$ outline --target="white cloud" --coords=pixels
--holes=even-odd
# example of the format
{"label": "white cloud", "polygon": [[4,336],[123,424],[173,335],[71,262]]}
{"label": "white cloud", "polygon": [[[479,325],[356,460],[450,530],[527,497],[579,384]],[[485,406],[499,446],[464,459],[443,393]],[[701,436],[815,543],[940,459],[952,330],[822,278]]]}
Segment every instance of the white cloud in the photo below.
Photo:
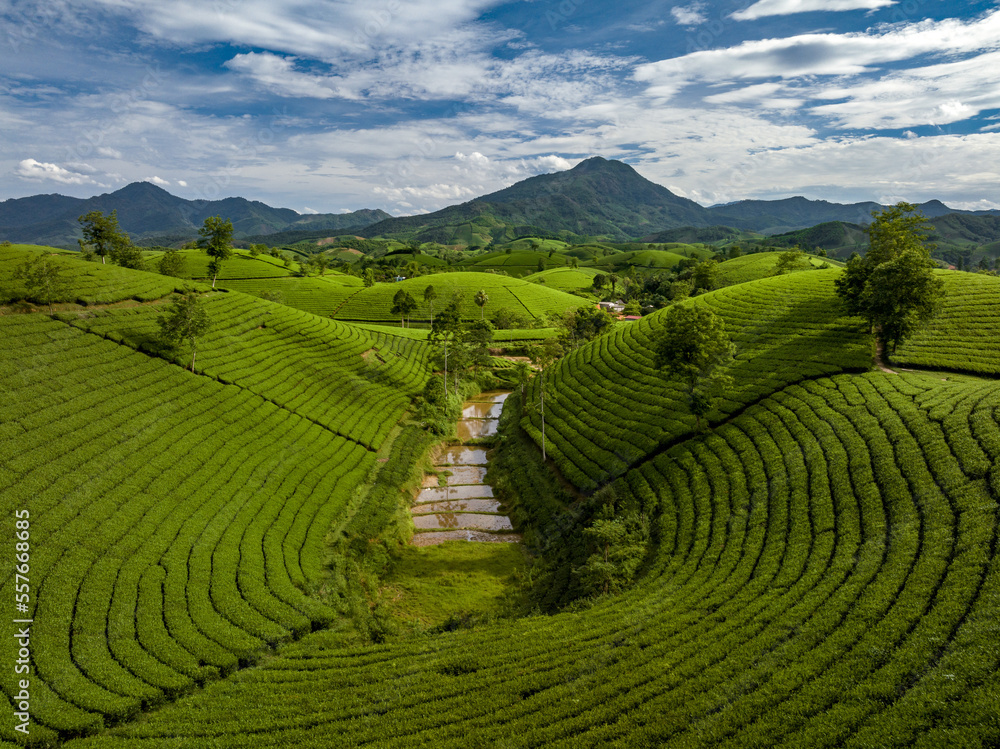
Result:
{"label": "white cloud", "polygon": [[144,180],[154,184],[162,187],[166,187],[170,185],[170,182],[157,176],[153,176]]}
{"label": "white cloud", "polygon": [[878,79],[855,82],[844,81],[838,85],[814,88],[809,95],[814,99],[834,101],[828,105],[819,103],[811,109],[813,113],[827,118],[837,126],[851,128],[881,129],[918,126],[927,124],[941,126],[967,119],[983,111],[1000,108],[1000,91],[995,84],[995,71],[1000,64],[1000,51],[992,51],[963,60],[890,73]]}
{"label": "white cloud", "polygon": [[68,170],[53,163],[43,162],[31,158],[20,161],[15,173],[22,178],[34,181],[52,181],[67,185],[74,185],[97,184],[92,178],[84,174]]}
{"label": "white cloud", "polygon": [[895,4],[896,0],[757,0],[759,1],[746,8],[730,15],[737,20],[752,20],[765,17],[816,11],[846,11],[860,9],[873,10]]}
{"label": "white cloud", "polygon": [[184,188],[188,187],[188,183],[184,180],[177,180],[177,185]]}
{"label": "white cloud", "polygon": [[670,9],[670,13],[678,24],[684,26],[693,26],[703,24],[707,19],[704,11],[706,5],[702,2],[695,2],[685,6],[675,6]]}
{"label": "white cloud", "polygon": [[446,30],[474,21],[487,9],[498,4],[501,0],[390,0],[372,3],[314,0],[297,0],[287,3],[276,3],[269,0],[222,0],[207,7],[203,0],[173,0],[166,4],[158,0],[98,0],[107,8],[129,14],[137,26],[155,38],[182,45],[223,42],[321,59],[364,53],[390,45],[415,42],[436,37]]}
{"label": "white cloud", "polygon": [[333,76],[326,77],[302,72],[295,69],[296,57],[284,57],[270,53],[249,52],[244,54],[239,54],[224,64],[227,68],[247,75],[267,90],[282,96],[326,99],[338,96],[345,98],[355,98],[336,84],[337,78]]}
{"label": "white cloud", "polygon": [[839,34],[806,34],[783,38],[747,41],[735,47],[698,51],[678,57],[638,66],[634,74],[635,79],[648,85],[648,93],[654,97],[670,99],[686,86],[697,81],[721,83],[758,78],[779,78],[788,80],[813,76],[846,76],[872,72],[878,65],[912,59],[921,55],[951,55],[996,49],[1000,44],[1000,11],[996,11],[973,21],[950,19],[884,27],[866,32]]}

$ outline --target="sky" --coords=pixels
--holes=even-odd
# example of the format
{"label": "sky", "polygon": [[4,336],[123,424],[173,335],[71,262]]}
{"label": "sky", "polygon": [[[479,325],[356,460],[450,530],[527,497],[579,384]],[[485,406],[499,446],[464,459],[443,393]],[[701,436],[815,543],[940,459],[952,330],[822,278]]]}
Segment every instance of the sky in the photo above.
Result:
{"label": "sky", "polygon": [[674,2],[626,0],[285,0],[0,0],[0,200],[49,192],[88,198],[145,179],[187,199],[239,196],[310,214],[380,208],[398,216],[432,211],[497,190],[533,175],[564,170],[594,155],[625,161],[647,178],[704,205],[799,195],[836,202],[941,200],[957,209],[1000,208],[997,171],[1000,157],[1000,4],[992,0],[763,0]]}

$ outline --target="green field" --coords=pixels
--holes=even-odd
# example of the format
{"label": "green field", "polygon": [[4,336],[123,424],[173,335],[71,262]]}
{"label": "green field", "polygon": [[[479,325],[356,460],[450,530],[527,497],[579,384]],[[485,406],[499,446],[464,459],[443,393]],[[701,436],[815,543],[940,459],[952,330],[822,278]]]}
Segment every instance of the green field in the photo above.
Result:
{"label": "green field", "polygon": [[[547,400],[546,432],[549,452],[564,475],[577,486],[588,491],[622,474],[633,462],[656,448],[691,432],[695,423],[683,404],[678,385],[653,368],[652,345],[663,311],[626,326],[622,326],[562,359],[545,373],[545,389],[554,393]],[[833,282],[839,271],[819,271],[805,275],[781,276],[712,292],[684,303],[707,306],[722,317],[736,346],[736,358],[730,372],[736,383],[711,418],[714,422],[777,390],[804,377],[868,368],[871,364],[870,345],[857,321],[843,317],[835,300]],[[538,443],[541,438],[541,416],[536,412],[523,424]]]}
{"label": "green field", "polygon": [[360,288],[346,298],[335,314],[336,319],[352,321],[377,322],[399,321],[397,317],[390,312],[395,294],[400,290],[408,291],[418,303],[419,307],[411,317],[413,321],[430,322],[431,309],[423,300],[423,292],[429,285],[434,286],[436,294],[435,309],[441,310],[457,292],[461,295],[460,311],[464,318],[479,319],[482,311],[472,300],[479,289],[485,290],[490,301],[481,309],[486,318],[493,318],[501,308],[507,307],[534,319],[543,319],[549,311],[559,313],[586,305],[585,300],[555,289],[551,289],[517,279],[485,273],[457,272],[412,278],[396,283],[379,283],[370,288]]}
{"label": "green field", "polygon": [[502,271],[511,276],[519,277],[529,275],[539,271],[539,262],[546,269],[550,268],[567,266],[571,264],[569,256],[556,252],[550,256],[547,251],[517,250],[508,254],[502,251],[491,252],[475,256],[461,262],[458,267],[470,270],[485,271]]}
{"label": "green field", "polygon": [[[872,372],[872,339],[860,319],[843,317],[833,291],[837,268],[762,278],[709,292],[682,303],[709,307],[723,320],[736,345],[732,385],[703,432],[696,432],[678,386],[653,367],[652,347],[666,311],[618,327],[563,358],[533,380],[525,413],[505,410],[489,475],[530,551],[546,560],[585,542],[582,530],[603,513],[644,517],[651,531],[631,586],[559,609],[548,604],[578,584],[574,569],[530,566],[523,548],[405,548],[398,530],[432,437],[409,418],[430,373],[426,331],[340,322],[233,291],[200,289],[214,326],[200,340],[194,374],[187,345],[163,351],[153,333],[175,280],[71,259],[60,260],[75,285],[55,312],[0,313],[0,506],[12,525],[15,511],[30,508],[32,742],[71,749],[254,749],[268,747],[657,747],[742,749],[746,747],[994,747],[1000,745],[1000,387],[995,308],[1000,279],[943,271],[949,297],[940,316],[893,359],[929,372]],[[457,273],[362,289],[370,306],[399,289],[473,278],[511,305],[529,291],[560,294],[537,284],[482,273]],[[0,747],[23,745],[14,731],[16,676],[9,667],[0,681]],[[0,251],[0,288],[17,297],[9,275],[28,249]],[[537,612],[512,618],[509,597],[527,595],[534,581],[554,594],[515,608]],[[549,464],[541,461],[538,395],[543,387]],[[18,641],[7,635],[0,657],[14,664]],[[9,564],[0,589],[14,601],[14,567]]]}
{"label": "green field", "polygon": [[890,354],[891,361],[904,367],[908,366],[952,370],[994,376],[1000,374],[1000,309],[997,304],[1000,297],[1000,278],[976,274],[942,270],[937,273],[945,280],[946,296],[939,314],[910,340],[903,343],[896,352]]}
{"label": "green field", "polygon": [[[724,261],[719,265],[715,283],[717,288],[743,283],[768,277],[772,275],[781,252],[764,252],[750,254]],[[812,268],[819,268],[825,264],[834,267],[839,267],[844,265],[837,261],[815,256],[807,256]]]}
{"label": "green field", "polygon": [[557,268],[527,275],[523,280],[533,283],[544,284],[546,287],[568,292],[591,289],[593,284],[593,278],[601,271],[591,268]]}
{"label": "green field", "polygon": [[73,280],[55,302],[84,305],[108,304],[132,300],[142,302],[158,299],[186,286],[198,286],[181,280],[150,273],[137,273],[111,265],[97,263],[85,263],[74,253],[23,245],[15,245],[10,247],[0,247],[0,306],[13,298],[19,298],[24,292],[24,282],[12,279],[15,269],[27,259],[42,256],[49,256],[59,269],[59,274]]}
{"label": "green field", "polygon": [[363,281],[359,277],[340,274],[330,274],[322,277],[301,277],[261,278],[245,280],[220,280],[217,286],[256,296],[266,293],[279,294],[285,305],[325,317],[333,316],[346,299],[363,287]]}
{"label": "green field", "polygon": [[[634,589],[582,611],[537,617],[374,647],[339,648],[317,634],[283,650],[281,656],[156,712],[151,718],[69,746],[126,748],[162,746],[351,745],[466,747],[471,745],[732,747],[763,746],[925,747],[993,745],[1000,735],[996,721],[998,660],[996,642],[1000,565],[993,549],[996,535],[996,462],[1000,457],[1000,434],[991,412],[1000,402],[992,383],[948,384],[924,377],[871,375],[811,379],[768,397],[710,435],[685,441],[632,471],[614,487],[656,516],[658,545]],[[955,458],[973,446],[978,455],[964,463]]]}

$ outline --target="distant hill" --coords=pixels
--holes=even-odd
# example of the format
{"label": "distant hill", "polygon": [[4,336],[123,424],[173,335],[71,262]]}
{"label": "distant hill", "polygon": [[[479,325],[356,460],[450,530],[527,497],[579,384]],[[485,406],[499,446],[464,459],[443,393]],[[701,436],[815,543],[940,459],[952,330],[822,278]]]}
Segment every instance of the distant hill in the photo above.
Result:
{"label": "distant hill", "polygon": [[538,227],[549,232],[564,232],[580,237],[606,237],[618,240],[625,240],[673,227],[708,224],[710,215],[704,207],[646,179],[625,163],[593,157],[566,171],[532,177],[497,192],[429,214],[391,219],[370,226],[362,233],[367,236],[380,236],[437,241],[443,232],[453,236],[458,233],[450,228],[466,225],[479,229],[478,240],[499,241],[507,227]]}
{"label": "distant hill", "polygon": [[274,208],[258,201],[235,197],[218,200],[189,200],[178,197],[148,182],[137,182],[114,192],[85,199],[56,195],[39,195],[0,202],[0,237],[14,242],[36,243],[75,249],[81,233],[78,217],[94,209],[109,213],[116,209],[121,227],[140,245],[144,238],[161,238],[167,236],[176,241],[195,237],[205,218],[218,215],[232,220],[236,238],[254,235],[267,235],[283,231],[306,231],[321,232],[361,227],[390,217],[385,211],[368,209],[344,214],[320,214],[302,215],[291,209]]}

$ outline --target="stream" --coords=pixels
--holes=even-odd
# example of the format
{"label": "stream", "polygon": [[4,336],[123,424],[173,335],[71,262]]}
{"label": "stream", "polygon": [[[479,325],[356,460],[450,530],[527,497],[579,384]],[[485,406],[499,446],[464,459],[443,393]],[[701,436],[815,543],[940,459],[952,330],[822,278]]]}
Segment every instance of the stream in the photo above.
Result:
{"label": "stream", "polygon": [[461,418],[457,425],[457,434],[463,444],[445,447],[433,467],[440,472],[447,472],[442,486],[439,474],[427,474],[411,511],[416,532],[411,542],[418,546],[434,545],[450,540],[486,542],[520,542],[521,536],[513,532],[510,520],[494,497],[492,489],[485,481],[487,466],[486,449],[464,443],[496,434],[500,415],[508,392],[487,392],[479,395],[464,404]]}

